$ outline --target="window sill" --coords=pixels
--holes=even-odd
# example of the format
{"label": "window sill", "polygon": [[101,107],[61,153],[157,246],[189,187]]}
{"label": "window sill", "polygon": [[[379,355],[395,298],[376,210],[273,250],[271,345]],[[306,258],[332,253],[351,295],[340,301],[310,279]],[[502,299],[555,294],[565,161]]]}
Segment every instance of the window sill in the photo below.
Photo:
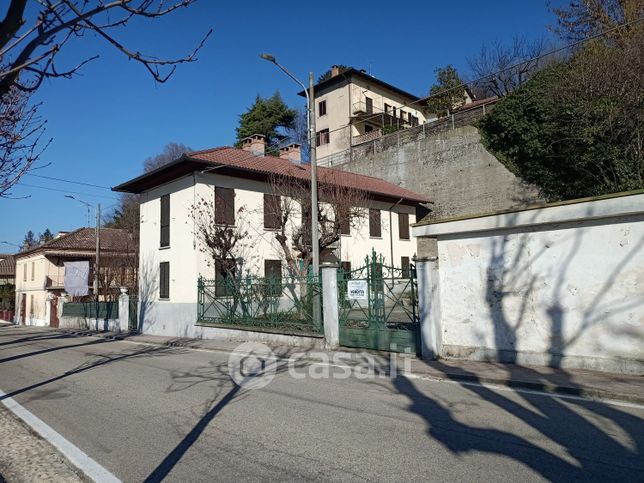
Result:
{"label": "window sill", "polygon": [[170,301],[170,300],[169,296],[168,298],[163,298],[159,297],[158,300],[160,302],[166,302]]}
{"label": "window sill", "polygon": [[381,236],[369,236],[370,239],[382,240],[384,238]]}
{"label": "window sill", "polygon": [[274,228],[264,227],[264,231],[269,232],[279,232],[281,229],[281,227]]}
{"label": "window sill", "polygon": [[167,245],[169,246],[161,246],[160,245],[159,250],[166,250],[171,248],[171,246]]}

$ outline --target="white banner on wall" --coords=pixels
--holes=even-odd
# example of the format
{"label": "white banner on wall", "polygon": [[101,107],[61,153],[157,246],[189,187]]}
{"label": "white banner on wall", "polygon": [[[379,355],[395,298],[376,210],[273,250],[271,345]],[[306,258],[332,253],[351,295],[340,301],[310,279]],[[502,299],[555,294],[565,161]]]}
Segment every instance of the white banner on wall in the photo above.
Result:
{"label": "white banner on wall", "polygon": [[67,294],[73,296],[83,296],[88,295],[89,262],[90,261],[76,261],[74,262],[64,262],[64,289]]}

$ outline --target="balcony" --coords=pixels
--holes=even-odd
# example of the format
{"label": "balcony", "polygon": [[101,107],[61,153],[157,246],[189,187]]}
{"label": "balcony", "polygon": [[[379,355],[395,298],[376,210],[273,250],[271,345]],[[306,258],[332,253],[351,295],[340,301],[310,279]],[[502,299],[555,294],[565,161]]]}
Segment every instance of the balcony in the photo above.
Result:
{"label": "balcony", "polygon": [[45,279],[45,283],[44,287],[47,289],[60,289],[64,288],[64,278],[62,277],[56,277],[46,276]]}

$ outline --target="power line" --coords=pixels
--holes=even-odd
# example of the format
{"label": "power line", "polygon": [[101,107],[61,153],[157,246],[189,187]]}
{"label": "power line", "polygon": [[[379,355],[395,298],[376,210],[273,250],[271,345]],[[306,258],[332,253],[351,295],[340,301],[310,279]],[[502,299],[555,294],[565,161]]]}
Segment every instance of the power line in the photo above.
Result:
{"label": "power line", "polygon": [[23,182],[19,182],[18,185],[34,188],[42,189],[46,190],[53,191],[70,194],[74,194],[91,197],[100,198],[104,198],[108,199],[117,200],[118,198],[113,196],[99,195],[88,193],[65,190],[53,188],[42,186],[28,184]]}
{"label": "power line", "polygon": [[[409,107],[421,103],[425,103],[432,98],[441,96],[451,91],[463,88],[470,85],[490,78],[505,72],[515,69],[520,66],[534,62],[543,58],[574,47],[595,39],[602,37],[613,31],[644,21],[644,17],[642,17],[631,21],[623,23],[594,35],[566,45],[540,55],[526,60],[481,77],[441,91],[437,93],[421,98],[408,104],[403,104],[403,107]],[[360,119],[364,122],[381,116],[384,113],[374,113],[373,115]],[[342,126],[329,131],[329,134],[338,131],[351,127],[351,123]]]}
{"label": "power line", "polygon": [[85,182],[76,181],[48,176],[34,174],[32,173],[27,173],[28,176],[31,176],[46,179],[58,181],[68,183],[92,187],[104,189],[111,190],[111,188],[105,186],[97,185]]}

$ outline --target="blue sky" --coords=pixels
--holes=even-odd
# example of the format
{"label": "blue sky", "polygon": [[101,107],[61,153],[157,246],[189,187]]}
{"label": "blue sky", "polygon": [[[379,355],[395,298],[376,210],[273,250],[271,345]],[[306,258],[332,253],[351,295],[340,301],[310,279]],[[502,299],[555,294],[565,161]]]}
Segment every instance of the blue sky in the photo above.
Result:
{"label": "blue sky", "polygon": [[[60,65],[72,66],[83,58],[99,53],[101,58],[83,67],[82,74],[70,80],[56,79],[42,86],[36,97],[42,104],[41,113],[48,121],[47,135],[54,139],[41,160],[52,164],[34,173],[110,187],[142,173],[142,160],[161,151],[166,142],[176,141],[196,149],[233,144],[238,117],[250,105],[258,93],[266,97],[278,89],[288,104],[300,107],[304,100],[296,95],[297,86],[276,68],[257,56],[268,51],[304,81],[311,70],[318,76],[335,63],[369,69],[373,75],[420,96],[425,94],[434,80],[434,68],[450,63],[467,74],[467,57],[477,54],[483,41],[510,41],[514,35],[536,38],[549,35],[545,26],[554,22],[544,0],[436,1],[304,2],[286,1],[266,2],[262,1],[228,2],[200,0],[190,7],[181,9],[166,18],[151,22],[138,22],[116,34],[129,47],[166,58],[187,53],[211,27],[214,32],[194,63],[179,66],[174,77],[166,84],[156,84],[142,66],[129,61],[98,38],[87,37],[70,45],[60,58]],[[29,229],[35,232],[70,230],[87,224],[86,207],[63,197],[66,192],[91,203],[101,203],[104,212],[114,208],[118,194],[106,190],[27,176],[13,194],[28,199],[0,200],[0,240],[19,244]],[[13,250],[10,246],[0,244],[0,252]]]}

